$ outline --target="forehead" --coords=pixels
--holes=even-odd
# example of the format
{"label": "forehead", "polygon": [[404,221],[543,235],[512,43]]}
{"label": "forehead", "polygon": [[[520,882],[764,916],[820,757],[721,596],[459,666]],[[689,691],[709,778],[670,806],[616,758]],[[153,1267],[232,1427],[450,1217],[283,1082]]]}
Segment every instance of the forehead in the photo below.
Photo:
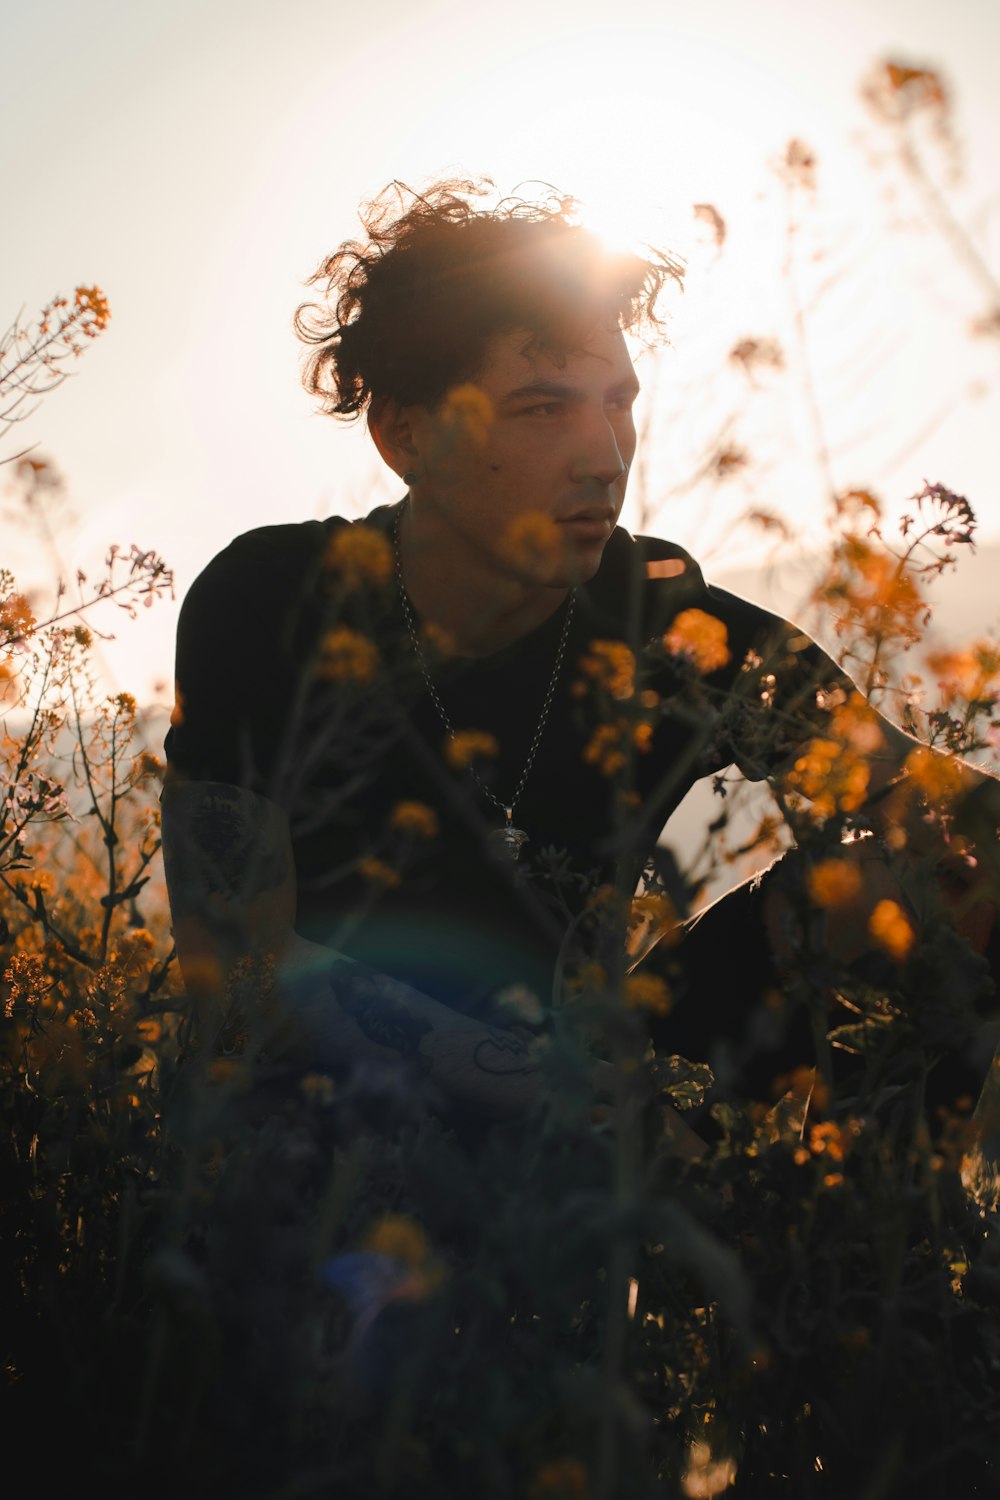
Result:
{"label": "forehead", "polygon": [[494,397],[502,397],[506,392],[537,381],[560,381],[596,389],[616,386],[626,380],[635,381],[635,372],[625,339],[619,328],[596,325],[579,349],[572,349],[559,357],[538,348],[535,336],[526,330],[517,330],[493,336],[487,341],[484,358],[476,383]]}

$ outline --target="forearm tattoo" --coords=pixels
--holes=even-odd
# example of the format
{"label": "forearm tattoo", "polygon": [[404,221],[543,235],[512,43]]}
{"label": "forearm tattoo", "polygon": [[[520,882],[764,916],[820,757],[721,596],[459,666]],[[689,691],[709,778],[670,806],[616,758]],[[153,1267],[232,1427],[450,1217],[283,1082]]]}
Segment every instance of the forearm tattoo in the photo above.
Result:
{"label": "forearm tattoo", "polygon": [[269,814],[256,808],[249,794],[225,787],[204,785],[193,795],[193,788],[183,788],[183,801],[176,797],[164,807],[163,846],[173,901],[196,906],[206,894],[230,900],[253,898],[280,886],[292,874],[284,831],[269,825]]}
{"label": "forearm tattoo", "polygon": [[330,988],[340,1008],[351,1017],[369,1040],[402,1056],[413,1059],[426,1069],[432,1065],[418,1050],[423,1036],[434,1029],[431,1023],[416,1015],[394,992],[398,987],[397,981],[353,963],[338,959],[329,970]]}
{"label": "forearm tattoo", "polygon": [[474,1064],[480,1071],[494,1075],[525,1075],[537,1071],[538,1065],[525,1041],[510,1032],[490,1028],[489,1035],[476,1045],[473,1055]]}

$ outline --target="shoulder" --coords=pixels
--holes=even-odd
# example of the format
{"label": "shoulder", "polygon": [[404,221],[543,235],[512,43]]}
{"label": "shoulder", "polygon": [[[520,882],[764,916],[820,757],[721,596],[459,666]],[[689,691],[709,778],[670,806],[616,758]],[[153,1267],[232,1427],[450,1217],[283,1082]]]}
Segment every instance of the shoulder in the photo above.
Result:
{"label": "shoulder", "polygon": [[209,587],[256,582],[265,574],[276,581],[300,575],[312,562],[321,560],[331,530],[346,523],[338,516],[329,520],[262,526],[239,535],[211,559],[191,585],[190,593],[200,592]]}
{"label": "shoulder", "polygon": [[662,538],[632,534],[619,525],[609,539],[598,572],[583,590],[589,610],[610,628],[628,620],[638,596],[643,629],[647,636],[663,630],[674,616],[683,609],[703,605],[707,590],[701,568],[695,559],[679,544]]}
{"label": "shoulder", "polygon": [[217,625],[231,634],[249,613],[259,628],[283,623],[289,614],[313,595],[332,534],[352,524],[348,519],[336,515],[327,519],[262,526],[241,534],[214,556],[193,580],[182,602],[181,624]]}

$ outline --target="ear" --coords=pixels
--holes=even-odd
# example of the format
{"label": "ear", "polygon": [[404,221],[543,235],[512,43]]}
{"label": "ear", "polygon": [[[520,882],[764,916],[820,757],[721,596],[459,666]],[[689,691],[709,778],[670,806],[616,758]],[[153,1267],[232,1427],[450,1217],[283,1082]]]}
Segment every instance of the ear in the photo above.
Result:
{"label": "ear", "polygon": [[396,398],[382,397],[371,400],[367,416],[369,432],[383,461],[400,477],[418,466],[418,436],[420,408],[402,406]]}

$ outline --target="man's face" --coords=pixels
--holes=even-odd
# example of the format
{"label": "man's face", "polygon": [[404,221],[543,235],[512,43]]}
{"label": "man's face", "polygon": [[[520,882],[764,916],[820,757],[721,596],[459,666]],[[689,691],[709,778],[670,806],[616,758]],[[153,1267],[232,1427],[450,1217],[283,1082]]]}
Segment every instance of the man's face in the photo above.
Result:
{"label": "man's face", "polygon": [[417,506],[459,567],[464,556],[536,587],[563,588],[592,578],[620,513],[636,442],[632,408],[639,386],[621,331],[598,325],[582,348],[559,363],[545,353],[524,353],[528,335],[519,331],[491,339],[483,365],[472,386],[459,387],[432,413],[421,413],[414,425],[420,453],[421,483],[416,486]]}

